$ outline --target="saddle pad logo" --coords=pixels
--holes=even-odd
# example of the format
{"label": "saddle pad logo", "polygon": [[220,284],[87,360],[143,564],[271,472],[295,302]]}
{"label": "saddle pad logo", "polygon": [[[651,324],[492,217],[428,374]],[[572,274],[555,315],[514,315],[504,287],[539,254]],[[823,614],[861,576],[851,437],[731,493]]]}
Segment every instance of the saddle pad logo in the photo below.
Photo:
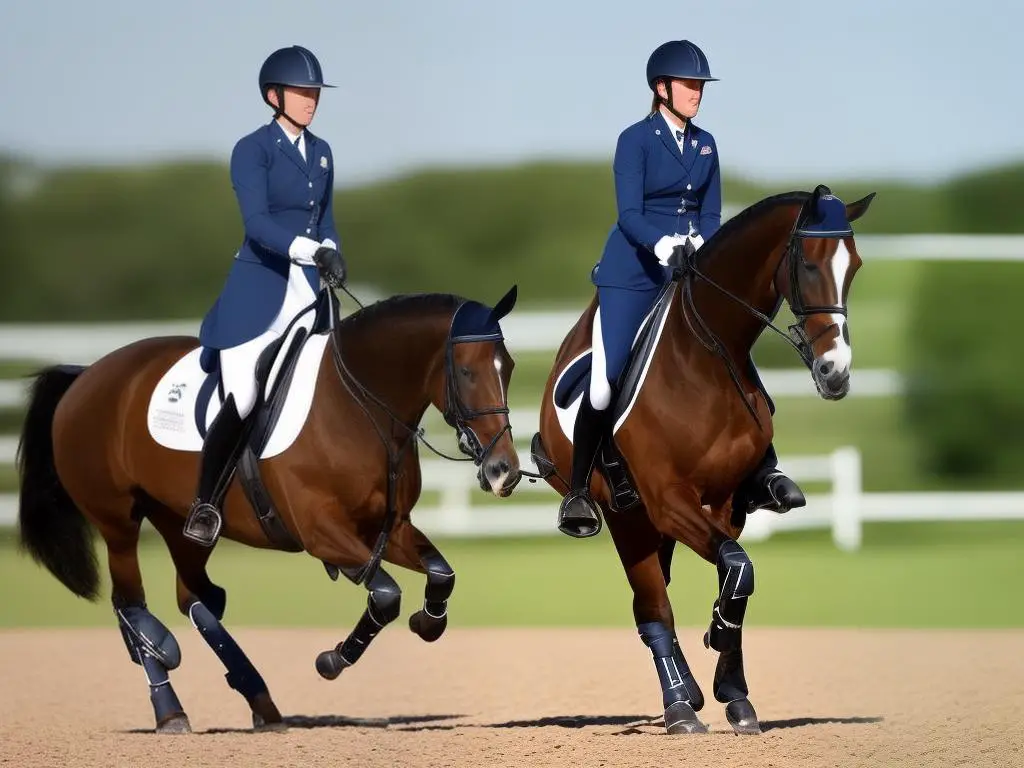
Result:
{"label": "saddle pad logo", "polygon": [[706,145],[701,148],[699,155],[708,155],[712,154],[712,149],[710,145]]}
{"label": "saddle pad logo", "polygon": [[186,388],[187,384],[183,383],[178,383],[171,386],[167,395],[167,401],[171,403],[177,402],[182,399],[184,389]]}

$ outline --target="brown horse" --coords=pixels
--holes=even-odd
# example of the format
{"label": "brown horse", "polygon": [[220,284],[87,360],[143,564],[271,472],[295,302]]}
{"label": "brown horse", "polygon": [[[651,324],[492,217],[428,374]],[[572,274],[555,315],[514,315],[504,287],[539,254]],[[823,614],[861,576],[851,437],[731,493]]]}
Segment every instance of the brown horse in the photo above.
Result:
{"label": "brown horse", "polygon": [[[410,629],[429,642],[444,632],[455,573],[427,537],[409,519],[421,487],[417,448],[419,421],[430,404],[441,410],[459,437],[460,448],[476,462],[481,487],[507,497],[519,480],[519,464],[510,429],[506,396],[513,367],[498,322],[515,304],[515,287],[493,308],[454,296],[438,294],[394,297],[321,327],[328,337],[309,369],[315,388],[308,416],[291,445],[279,455],[259,462],[258,472],[278,520],[276,532],[263,526],[235,475],[224,501],[225,536],[252,547],[305,551],[322,562],[333,579],[340,573],[369,590],[367,609],[346,641],[316,657],[316,669],[329,680],[357,661],[376,633],[399,615],[400,588],[380,565],[380,559],[427,575],[424,607],[410,618]],[[35,379],[19,447],[21,540],[26,549],[76,595],[96,600],[99,578],[90,522],[107,544],[114,611],[131,659],[146,670],[158,732],[190,731],[189,721],[169,681],[168,671],[180,664],[179,646],[170,631],[147,609],[137,553],[141,522],[148,519],[165,540],[177,571],[177,604],[226,666],[228,684],[245,697],[252,711],[254,727],[283,727],[282,718],[261,676],[221,624],[227,596],[206,574],[210,551],[182,536],[182,522],[192,498],[199,454],[159,446],[147,429],[147,405],[157,383],[174,363],[199,346],[196,337],[147,338],[114,351],[86,368],[57,366],[42,371]],[[319,303],[333,317],[336,305],[322,292]]]}
{"label": "brown horse", "polygon": [[[741,627],[747,601],[753,590],[753,566],[738,541],[748,509],[734,502],[734,492],[763,455],[773,435],[769,404],[746,364],[752,346],[784,297],[799,321],[789,329],[822,397],[836,400],[848,393],[851,353],[846,318],[846,297],[860,263],[850,223],[865,213],[874,194],[846,206],[821,185],[813,193],[793,192],[764,199],[728,222],[697,252],[677,252],[674,275],[652,313],[646,335],[639,336],[631,363],[616,389],[613,437],[607,435],[589,488],[605,517],[634,596],[633,612],[641,637],[652,653],[663,691],[667,731],[673,733],[706,731],[696,714],[703,706],[703,695],[688,668],[676,637],[667,589],[674,542],[680,541],[718,568],[720,592],[704,642],[721,653],[714,680],[714,697],[726,705],[727,718],[737,733],[761,732],[742,671]],[[571,461],[572,409],[586,385],[586,353],[591,344],[595,299],[563,342],[545,388],[538,435],[534,439],[534,460],[553,488],[565,496]]]}

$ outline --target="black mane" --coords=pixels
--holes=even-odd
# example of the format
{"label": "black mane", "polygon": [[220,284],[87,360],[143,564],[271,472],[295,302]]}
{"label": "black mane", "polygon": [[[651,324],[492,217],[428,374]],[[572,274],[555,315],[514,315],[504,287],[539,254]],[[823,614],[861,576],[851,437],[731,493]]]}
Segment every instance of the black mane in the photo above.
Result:
{"label": "black mane", "polygon": [[756,219],[780,206],[794,204],[803,204],[811,197],[811,193],[803,191],[792,191],[774,195],[763,199],[751,205],[724,223],[719,229],[699,252],[700,262],[705,262],[714,256],[717,251],[724,247],[738,231],[745,229],[752,219]]}
{"label": "black mane", "polygon": [[458,306],[466,300],[458,295],[443,293],[422,293],[420,294],[399,294],[376,302],[342,319],[339,325],[352,328],[375,323],[381,320],[414,316],[421,317],[425,314],[444,311],[452,314]]}

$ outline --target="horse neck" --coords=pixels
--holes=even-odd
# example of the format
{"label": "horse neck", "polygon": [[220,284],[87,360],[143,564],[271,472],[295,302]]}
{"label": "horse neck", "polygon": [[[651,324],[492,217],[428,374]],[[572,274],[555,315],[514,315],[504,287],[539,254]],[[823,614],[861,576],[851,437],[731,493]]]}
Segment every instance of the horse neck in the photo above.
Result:
{"label": "horse neck", "polygon": [[[785,251],[786,240],[799,209],[799,204],[783,205],[764,214],[766,218],[759,224],[735,233],[722,251],[712,254],[712,259],[700,269],[719,285],[750,306],[767,315],[774,309],[779,294],[775,287],[775,275]],[[763,323],[741,305],[698,277],[693,288],[694,302],[701,317],[729,350],[736,356],[748,354],[760,332]]]}
{"label": "horse neck", "polygon": [[349,371],[365,389],[381,401],[403,422],[410,425],[418,424],[424,413],[434,399],[436,378],[443,369],[447,336],[451,319],[450,315],[409,315],[389,317],[381,316],[369,322],[352,324],[342,323],[336,331],[340,353]]}

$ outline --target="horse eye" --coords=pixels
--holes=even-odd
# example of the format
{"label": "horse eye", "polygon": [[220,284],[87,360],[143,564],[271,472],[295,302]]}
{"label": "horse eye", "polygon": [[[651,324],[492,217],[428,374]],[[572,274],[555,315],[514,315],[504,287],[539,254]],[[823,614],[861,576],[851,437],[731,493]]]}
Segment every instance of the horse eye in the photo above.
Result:
{"label": "horse eye", "polygon": [[460,373],[463,377],[468,378],[472,378],[472,372],[469,367],[463,365],[460,369]]}

